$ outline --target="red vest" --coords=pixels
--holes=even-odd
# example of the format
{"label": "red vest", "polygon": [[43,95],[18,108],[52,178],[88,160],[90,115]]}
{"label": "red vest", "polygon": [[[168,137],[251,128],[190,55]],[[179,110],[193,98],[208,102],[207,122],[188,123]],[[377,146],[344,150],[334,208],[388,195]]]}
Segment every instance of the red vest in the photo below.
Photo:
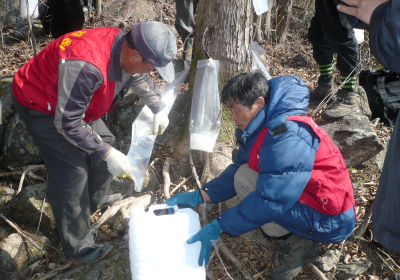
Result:
{"label": "red vest", "polygon": [[52,42],[38,54],[19,69],[19,71],[15,74],[13,82],[13,92],[17,101],[23,105],[29,108],[54,115],[58,97],[58,67],[61,60],[75,59],[87,61],[99,68],[103,76],[104,83],[94,93],[89,106],[86,111],[84,121],[90,122],[98,119],[108,112],[114,96],[115,82],[107,82],[107,74],[110,61],[111,48],[115,37],[121,30],[114,28],[105,27],[99,28],[72,32],[58,38]]}
{"label": "red vest", "polygon": [[[307,205],[325,214],[332,216],[337,215],[355,207],[355,203],[353,195],[353,190],[349,174],[344,160],[338,148],[333,143],[328,134],[315,123],[310,117],[302,116],[293,116],[286,119],[307,123],[321,139],[315,158],[313,169],[311,173],[311,177],[298,201]],[[249,167],[259,173],[259,159],[261,147],[268,132],[268,128],[264,127],[257,138],[250,152],[249,161]]]}

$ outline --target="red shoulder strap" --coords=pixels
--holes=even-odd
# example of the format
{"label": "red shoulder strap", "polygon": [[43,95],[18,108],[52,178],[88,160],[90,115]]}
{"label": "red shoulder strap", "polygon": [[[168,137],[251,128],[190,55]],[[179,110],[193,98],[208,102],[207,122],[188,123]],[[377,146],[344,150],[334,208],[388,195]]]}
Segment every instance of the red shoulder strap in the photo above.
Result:
{"label": "red shoulder strap", "polygon": [[267,127],[264,127],[259,134],[257,138],[254,143],[250,152],[248,164],[250,168],[259,173],[259,160],[260,150],[266,136],[269,131]]}

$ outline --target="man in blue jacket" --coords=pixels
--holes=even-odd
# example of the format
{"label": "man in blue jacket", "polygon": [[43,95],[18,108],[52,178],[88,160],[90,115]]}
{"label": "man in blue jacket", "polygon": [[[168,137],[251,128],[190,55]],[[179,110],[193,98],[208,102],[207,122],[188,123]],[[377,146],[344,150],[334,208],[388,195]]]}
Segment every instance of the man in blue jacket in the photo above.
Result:
{"label": "man in blue jacket", "polygon": [[222,232],[237,236],[260,227],[266,235],[274,237],[277,243],[282,246],[281,254],[288,254],[269,276],[273,279],[291,279],[300,272],[305,261],[312,257],[319,248],[319,242],[339,242],[350,236],[355,224],[355,218],[353,192],[349,174],[342,156],[325,131],[318,127],[312,119],[307,116],[309,97],[309,90],[300,79],[294,76],[282,76],[268,81],[260,71],[241,74],[230,80],[224,88],[221,95],[222,101],[231,111],[231,118],[237,127],[236,135],[240,142],[240,147],[233,163],[224,170],[220,176],[205,184],[202,190],[178,194],[164,202],[171,206],[177,204],[189,205],[193,207],[204,202],[222,202],[237,195],[241,199],[241,203],[223,213],[186,242],[190,244],[201,240],[202,246],[198,264],[208,263],[211,249]]}

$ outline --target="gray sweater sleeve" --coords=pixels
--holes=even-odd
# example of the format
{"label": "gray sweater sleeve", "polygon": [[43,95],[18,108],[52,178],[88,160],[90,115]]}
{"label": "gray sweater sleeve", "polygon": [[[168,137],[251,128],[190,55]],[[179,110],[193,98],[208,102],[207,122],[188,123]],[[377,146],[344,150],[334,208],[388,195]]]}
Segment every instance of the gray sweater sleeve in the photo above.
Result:
{"label": "gray sweater sleeve", "polygon": [[148,74],[134,74],[132,83],[131,87],[141,100],[149,107],[151,111],[156,114],[167,106],[160,100],[163,94],[153,82]]}
{"label": "gray sweater sleeve", "polygon": [[372,14],[370,22],[370,45],[373,52],[378,61],[386,68],[395,72],[400,72],[400,1],[390,1],[382,4],[376,8]]}
{"label": "gray sweater sleeve", "polygon": [[96,162],[106,154],[110,150],[111,146],[102,140],[100,136],[94,132],[90,126],[84,121],[85,113],[89,105],[94,92],[102,85],[104,80],[100,70],[93,65],[87,62],[79,60],[66,60],[59,63],[59,75],[58,94],[57,107],[55,113],[54,123],[58,132],[64,136],[67,141],[88,153],[92,161]]}

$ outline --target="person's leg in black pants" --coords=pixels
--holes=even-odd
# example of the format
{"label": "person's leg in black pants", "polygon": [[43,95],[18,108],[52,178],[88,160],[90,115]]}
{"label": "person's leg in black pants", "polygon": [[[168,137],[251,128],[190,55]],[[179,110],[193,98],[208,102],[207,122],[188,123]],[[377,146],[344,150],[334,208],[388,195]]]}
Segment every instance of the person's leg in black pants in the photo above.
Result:
{"label": "person's leg in black pants", "polygon": [[198,0],[176,0],[176,17],[175,26],[184,44],[184,59],[190,62],[192,54],[192,39],[195,29],[195,25],[194,16],[197,6]]}
{"label": "person's leg in black pants", "polygon": [[80,0],[48,0],[47,4],[48,4],[50,10],[51,18],[51,31],[52,35],[55,39],[67,33],[78,30],[81,30],[83,26],[85,18],[84,17],[83,7]]}
{"label": "person's leg in black pants", "polygon": [[321,99],[331,93],[332,77],[332,65],[333,53],[337,53],[337,69],[341,72],[343,81],[345,81],[342,89],[338,91],[338,100],[321,115],[326,118],[336,118],[353,113],[359,113],[354,90],[355,88],[357,69],[359,61],[358,54],[358,46],[353,29],[343,14],[337,11],[334,1],[320,0],[315,1],[316,14],[312,21],[309,31],[308,37],[313,46],[313,55],[320,67],[320,76],[318,84],[318,88],[310,93],[311,98],[315,97]]}
{"label": "person's leg in black pants", "polygon": [[[67,141],[57,130],[53,123],[54,116],[49,114],[29,109],[20,104],[14,99],[14,106],[19,115],[26,125],[41,153],[48,175],[47,192],[56,222],[61,243],[66,257],[76,257],[83,254],[95,245],[90,229],[90,208],[96,209],[102,202],[111,182],[111,175],[107,170],[106,162],[101,160],[93,164],[86,153]],[[112,145],[116,139],[105,126],[101,119],[91,124],[93,129],[104,140]]]}

